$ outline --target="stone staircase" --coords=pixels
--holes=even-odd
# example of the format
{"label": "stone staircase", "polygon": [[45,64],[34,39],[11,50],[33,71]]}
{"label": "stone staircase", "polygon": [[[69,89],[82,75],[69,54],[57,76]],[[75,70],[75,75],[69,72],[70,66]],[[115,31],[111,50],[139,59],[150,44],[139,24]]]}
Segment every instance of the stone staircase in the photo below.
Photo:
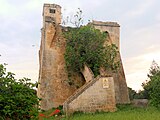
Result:
{"label": "stone staircase", "polygon": [[[63,107],[64,110],[66,114],[70,114],[76,111],[87,112],[105,111],[114,111],[116,110],[115,101],[114,81],[112,77],[108,77],[98,76],[97,77],[88,82],[87,82],[73,94],[64,102]],[[103,83],[104,79],[107,79],[108,81],[109,87],[107,88],[103,88]]]}

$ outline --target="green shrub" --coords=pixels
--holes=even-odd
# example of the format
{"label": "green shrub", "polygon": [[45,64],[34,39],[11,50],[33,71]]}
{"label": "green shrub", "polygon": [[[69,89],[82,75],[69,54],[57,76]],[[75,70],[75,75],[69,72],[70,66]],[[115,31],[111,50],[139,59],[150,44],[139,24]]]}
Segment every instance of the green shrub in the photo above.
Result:
{"label": "green shrub", "polygon": [[154,61],[153,61],[149,71],[148,77],[149,79],[146,83],[142,83],[144,84],[142,85],[144,89],[145,93],[146,95],[147,93],[147,95],[150,100],[152,105],[156,107],[160,108],[160,68],[156,62]]}
{"label": "green shrub", "polygon": [[26,120],[37,117],[38,111],[38,99],[36,95],[36,90],[32,89],[37,85],[30,82],[29,83],[30,79],[25,78],[17,80],[14,78],[14,74],[10,72],[6,72],[6,67],[5,69],[4,65],[0,64],[0,116],[1,116],[6,119],[21,120]]}

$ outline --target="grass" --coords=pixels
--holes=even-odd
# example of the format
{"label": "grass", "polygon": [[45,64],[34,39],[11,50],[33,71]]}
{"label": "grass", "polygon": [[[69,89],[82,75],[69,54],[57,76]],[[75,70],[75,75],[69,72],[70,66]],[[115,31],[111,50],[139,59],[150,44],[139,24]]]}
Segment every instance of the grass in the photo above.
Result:
{"label": "grass", "polygon": [[57,117],[45,118],[41,120],[160,120],[160,110],[157,109],[152,107],[144,108],[136,108],[129,106],[119,106],[117,111],[113,113],[109,112],[108,113],[104,112],[88,114],[80,113],[73,114],[73,115],[67,118],[63,118]]}

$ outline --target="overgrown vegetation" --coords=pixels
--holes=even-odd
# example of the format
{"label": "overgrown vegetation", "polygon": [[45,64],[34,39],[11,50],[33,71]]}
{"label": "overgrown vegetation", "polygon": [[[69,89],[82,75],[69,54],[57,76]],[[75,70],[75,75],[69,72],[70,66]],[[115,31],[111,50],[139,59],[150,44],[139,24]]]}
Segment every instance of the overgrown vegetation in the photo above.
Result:
{"label": "overgrown vegetation", "polygon": [[130,100],[136,99],[135,98],[136,93],[137,95],[136,91],[129,87],[128,86],[128,91]]}
{"label": "overgrown vegetation", "polygon": [[82,11],[79,11],[76,16],[74,17],[79,18],[77,22],[74,22],[76,27],[74,28],[68,28],[68,31],[64,33],[64,35],[67,40],[66,47],[65,58],[67,69],[70,75],[73,72],[81,72],[82,69],[83,71],[84,64],[87,64],[89,68],[90,67],[93,72],[95,76],[99,75],[99,71],[100,67],[105,67],[103,68],[111,70],[115,70],[118,68],[119,64],[119,62],[116,62],[115,59],[117,55],[118,50],[116,46],[113,44],[111,45],[107,44],[107,40],[108,34],[106,33],[101,32],[101,31],[94,28],[91,24],[86,26],[81,26],[80,24],[82,20],[82,18],[78,16],[80,15]]}
{"label": "overgrown vegetation", "polygon": [[106,40],[106,33],[102,33],[98,30],[96,29],[92,26],[83,26],[83,27],[72,29],[70,29],[66,34],[65,32],[65,36],[67,39],[66,51],[65,56],[66,64],[68,71],[79,72],[83,69],[85,63],[86,64],[92,69],[92,70],[96,77],[99,73],[99,68],[102,66],[106,68],[107,69],[116,69],[118,66],[118,64],[114,62],[115,58],[117,54],[117,47],[114,45],[108,45],[104,46],[104,44]]}
{"label": "overgrown vegetation", "polygon": [[154,61],[153,61],[151,66],[149,70],[149,74],[146,76],[148,76],[148,80],[145,80],[147,81],[143,83],[142,86],[144,90],[139,91],[138,93],[130,88],[128,88],[131,101],[133,99],[149,99],[151,104],[156,107],[160,108],[160,68],[158,64]]}
{"label": "overgrown vegetation", "polygon": [[129,96],[130,100],[137,99],[148,99],[149,98],[148,93],[146,90],[142,90],[138,91],[138,93],[134,90],[133,89],[128,87]]}
{"label": "overgrown vegetation", "polygon": [[148,98],[149,99],[151,100],[151,104],[156,107],[159,107],[160,109],[160,68],[158,64],[154,61],[153,61],[149,71],[148,77],[149,79],[145,82],[147,83],[143,83],[144,92],[145,94]]}
{"label": "overgrown vegetation", "polygon": [[34,90],[34,87],[37,85],[30,82],[30,79],[25,78],[17,80],[14,78],[14,74],[10,72],[6,72],[6,69],[4,65],[0,64],[0,115],[2,120],[10,119],[11,120],[23,120],[36,119],[36,118],[38,114],[38,100],[39,100],[36,95],[36,90]]}

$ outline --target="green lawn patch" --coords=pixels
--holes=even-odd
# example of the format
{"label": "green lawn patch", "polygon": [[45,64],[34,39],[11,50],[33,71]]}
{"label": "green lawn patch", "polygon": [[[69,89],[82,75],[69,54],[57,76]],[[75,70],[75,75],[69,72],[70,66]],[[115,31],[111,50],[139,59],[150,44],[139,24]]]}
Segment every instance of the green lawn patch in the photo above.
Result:
{"label": "green lawn patch", "polygon": [[86,114],[82,113],[76,113],[69,117],[63,117],[65,118],[59,117],[45,118],[41,120],[160,120],[160,110],[157,109],[152,107],[144,108],[136,108],[129,106],[118,106],[118,110],[117,111],[112,113],[111,112],[107,112],[91,113]]}

